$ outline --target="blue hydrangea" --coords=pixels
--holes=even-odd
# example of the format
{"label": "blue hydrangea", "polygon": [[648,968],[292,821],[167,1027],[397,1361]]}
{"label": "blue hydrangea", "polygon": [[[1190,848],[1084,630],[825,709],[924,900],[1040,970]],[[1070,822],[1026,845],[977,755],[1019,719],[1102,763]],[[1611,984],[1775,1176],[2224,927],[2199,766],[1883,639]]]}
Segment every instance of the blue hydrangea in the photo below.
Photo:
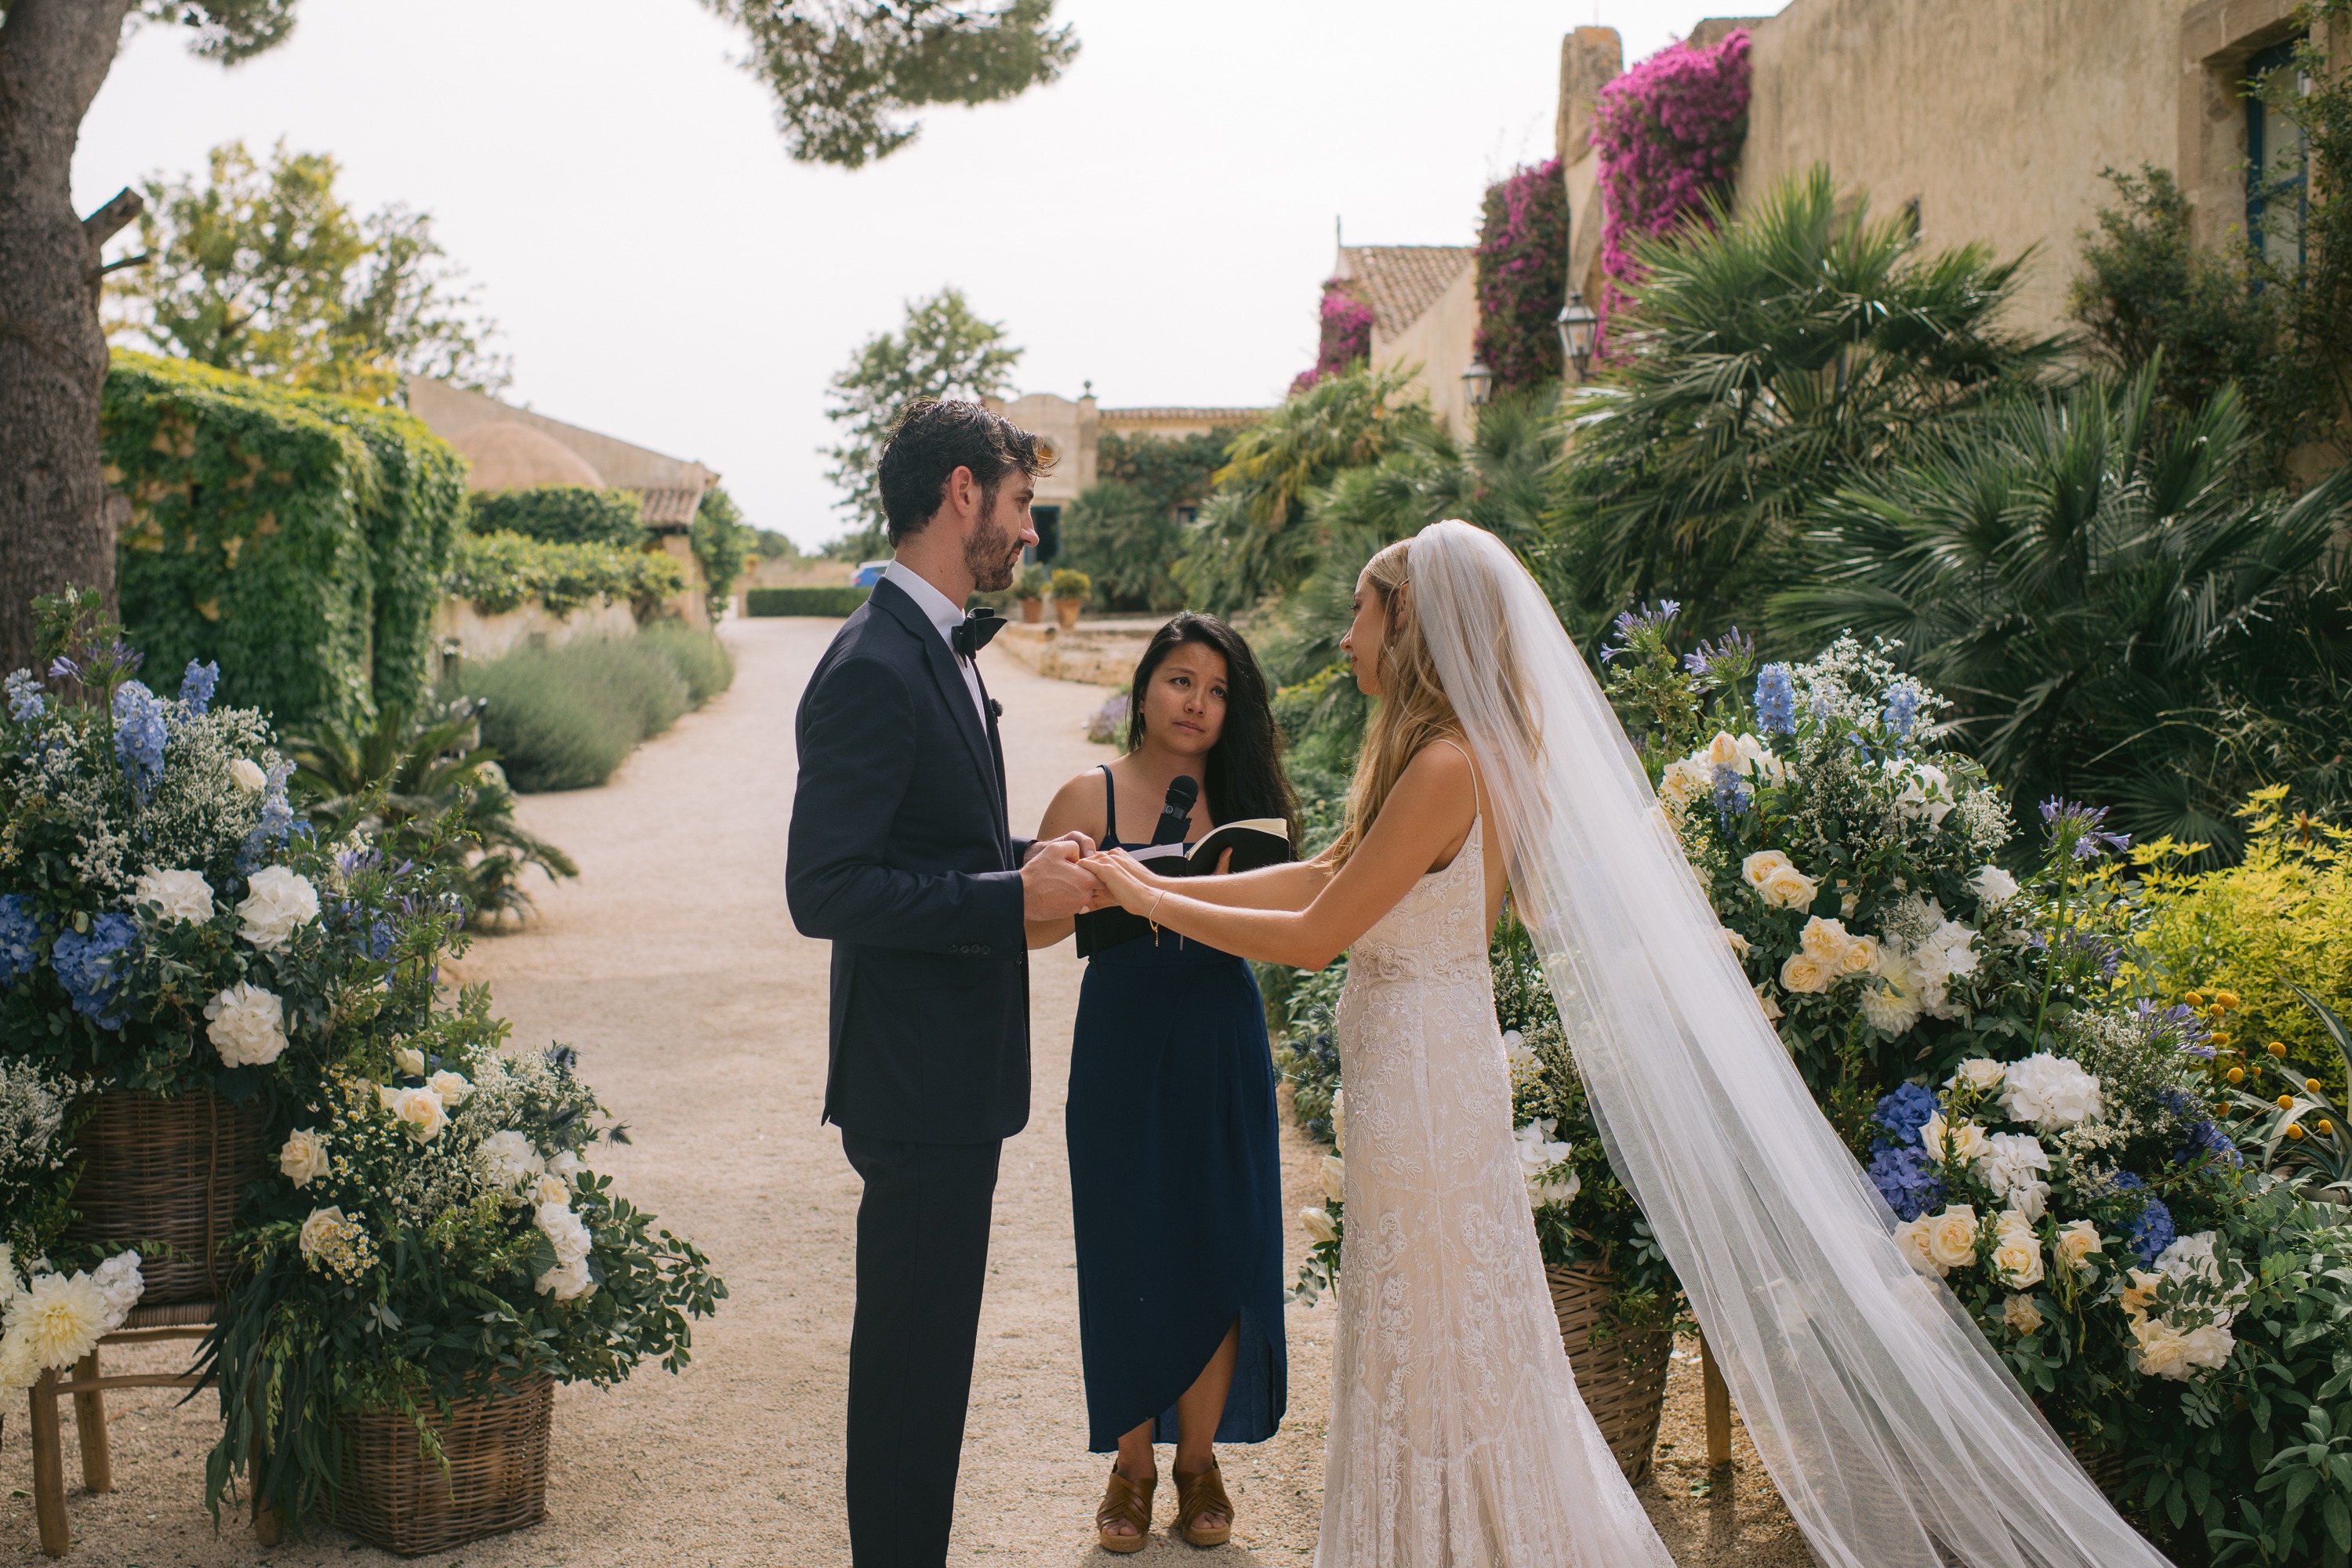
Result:
{"label": "blue hydrangea", "polygon": [[2186,1141],[2175,1155],[2176,1162],[2185,1165],[2210,1158],[2221,1165],[2242,1166],[2242,1159],[2233,1139],[2208,1116],[2200,1104],[2182,1090],[2166,1088],[2157,1098],[2183,1122]]}
{"label": "blue hydrangea", "polygon": [[1768,732],[1794,735],[1796,729],[1794,688],[1790,668],[1781,662],[1765,665],[1758,676],[1755,700],[1759,722]]}
{"label": "blue hydrangea", "polygon": [[[2144,1266],[2153,1267],[2157,1258],[2176,1239],[2176,1226],[2168,1206],[2152,1195],[2146,1198],[2142,1209],[2124,1226],[2126,1243]],[[2126,1192],[2144,1191],[2147,1184],[2134,1173],[2120,1170],[2112,1176],[2113,1186]]]}
{"label": "blue hydrangea", "polygon": [[1746,812],[1751,804],[1752,794],[1746,783],[1741,779],[1735,764],[1720,763],[1716,766],[1712,791],[1713,800],[1719,816],[1727,822],[1730,817]]}
{"label": "blue hydrangea", "polygon": [[1889,688],[1883,717],[1886,728],[1899,738],[1908,740],[1917,722],[1924,693],[1916,684],[1908,680],[1898,680]]}
{"label": "blue hydrangea", "polygon": [[1939,1110],[1936,1094],[1921,1086],[1903,1082],[1878,1101],[1873,1122],[1885,1133],[1873,1146],[1881,1150],[1906,1145],[1918,1146],[1922,1126]]}
{"label": "blue hydrangea", "polygon": [[180,700],[191,715],[202,715],[207,710],[216,688],[219,677],[217,661],[200,664],[192,659],[185,668],[179,694]]}
{"label": "blue hydrangea", "polygon": [[142,796],[161,774],[166,741],[166,730],[162,705],[143,683],[131,679],[116,689],[111,710],[116,726],[115,750],[129,784]]}
{"label": "blue hydrangea", "polygon": [[42,931],[30,901],[19,894],[0,895],[0,985],[13,986],[16,981],[30,973],[37,963],[37,948]]}
{"label": "blue hydrangea", "polygon": [[1899,1218],[1909,1221],[1943,1203],[1947,1189],[1923,1148],[1881,1146],[1865,1171],[1870,1180]]}
{"label": "blue hydrangea", "polygon": [[31,669],[21,668],[5,677],[5,689],[12,719],[20,723],[28,722],[41,716],[46,711],[46,697]]}
{"label": "blue hydrangea", "polygon": [[103,1028],[115,1030],[122,1025],[115,959],[131,945],[137,931],[131,919],[117,912],[96,916],[88,933],[68,930],[58,935],[51,954],[53,966],[76,1011]]}

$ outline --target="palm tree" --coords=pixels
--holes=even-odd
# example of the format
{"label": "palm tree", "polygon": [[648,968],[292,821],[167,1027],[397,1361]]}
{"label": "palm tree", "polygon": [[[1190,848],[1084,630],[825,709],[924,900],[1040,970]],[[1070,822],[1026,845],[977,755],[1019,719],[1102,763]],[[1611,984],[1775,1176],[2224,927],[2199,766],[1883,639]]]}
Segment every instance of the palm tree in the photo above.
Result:
{"label": "palm tree", "polygon": [[1809,543],[1821,580],[1775,596],[1771,625],[1788,640],[1821,639],[1844,627],[1900,642],[1906,665],[1957,702],[1957,726],[1979,758],[2021,802],[2061,794],[2118,804],[2142,836],[2167,834],[2234,855],[2241,826],[2231,812],[2250,789],[2286,781],[2305,803],[2340,813],[2352,795],[2352,599],[2347,599],[2340,533],[2352,521],[2352,473],[2342,469],[2297,498],[2259,489],[2263,454],[2233,387],[2185,416],[2166,416],[2157,396],[2162,367],[2152,362],[2126,382],[2098,378],[2014,401],[1955,425],[1939,442],[1822,502]]}
{"label": "palm tree", "polygon": [[2003,395],[2049,371],[2066,346],[2064,339],[2010,334],[1996,325],[2027,258],[1996,263],[1982,246],[1922,256],[1907,216],[1874,220],[1861,198],[1841,201],[1827,169],[1783,182],[1735,217],[1721,208],[1638,251],[1648,275],[1629,309],[1611,321],[1608,370],[1566,409],[1569,447],[1554,496],[1552,575],[1571,632],[1590,633],[1628,604],[1658,595],[1680,599],[1697,626],[1755,619],[1757,598],[1806,574],[1799,521],[1812,502],[1954,413]]}

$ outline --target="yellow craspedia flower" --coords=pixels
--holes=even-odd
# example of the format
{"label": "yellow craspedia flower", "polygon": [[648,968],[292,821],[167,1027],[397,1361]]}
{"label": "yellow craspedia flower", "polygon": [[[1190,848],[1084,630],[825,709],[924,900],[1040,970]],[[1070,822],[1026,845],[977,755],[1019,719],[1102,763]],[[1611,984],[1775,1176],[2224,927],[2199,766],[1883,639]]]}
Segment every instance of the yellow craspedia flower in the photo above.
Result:
{"label": "yellow craspedia flower", "polygon": [[2216,1117],[2226,1117],[2229,1113],[2231,1108],[2227,1102],[2216,1102],[2213,1108]]}
{"label": "yellow craspedia flower", "polygon": [[2291,1141],[2302,1141],[2305,1135],[2305,1130],[2300,1123],[2289,1125],[2287,1134]]}
{"label": "yellow craspedia flower", "polygon": [[2192,1007],[2201,1007],[2204,1004],[2204,997],[2201,992],[2193,990],[2186,994],[2185,1000],[2187,1004]]}
{"label": "yellow craspedia flower", "polygon": [[2226,1076],[2229,1082],[2234,1085],[2243,1082],[2245,1076],[2245,1070],[2242,1067],[2233,1066],[2228,1069]]}
{"label": "yellow craspedia flower", "polygon": [[2269,1054],[2273,1058],[2284,1058],[2288,1049],[2283,1042],[2273,1041],[2269,1043],[2266,1048]]}
{"label": "yellow craspedia flower", "polygon": [[2316,1078],[2305,1079],[2305,1086],[2307,1092],[2316,1094],[2321,1089],[2321,1083]]}
{"label": "yellow craspedia flower", "polygon": [[2228,990],[2222,990],[2216,993],[2214,998],[2215,1005],[2224,1010],[2233,1010],[2241,1005],[2241,999],[2235,993]]}
{"label": "yellow craspedia flower", "polygon": [[2291,1095],[2280,1095],[2275,1102],[2282,1111],[2291,1111],[2294,1108],[2294,1100]]}
{"label": "yellow craspedia flower", "polygon": [[2227,1030],[2218,1030],[2213,1032],[2210,1037],[2212,1045],[2218,1049],[2229,1047],[2234,1037]]}
{"label": "yellow craspedia flower", "polygon": [[2323,1135],[2333,1136],[2335,1131],[2331,1120],[2322,1119],[2317,1123],[2318,1130]]}
{"label": "yellow craspedia flower", "polygon": [[2216,1001],[2205,1008],[2206,1016],[2211,1021],[2218,1023],[2225,1017],[2227,1009]]}

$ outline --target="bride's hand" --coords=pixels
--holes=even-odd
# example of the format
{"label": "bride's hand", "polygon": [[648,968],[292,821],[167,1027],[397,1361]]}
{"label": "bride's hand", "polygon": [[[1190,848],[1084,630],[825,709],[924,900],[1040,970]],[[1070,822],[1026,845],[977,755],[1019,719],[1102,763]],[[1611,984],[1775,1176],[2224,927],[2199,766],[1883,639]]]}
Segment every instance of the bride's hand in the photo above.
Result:
{"label": "bride's hand", "polygon": [[1114,849],[1086,857],[1080,863],[1094,873],[1111,900],[1130,912],[1144,913],[1165,893],[1158,879],[1124,850]]}

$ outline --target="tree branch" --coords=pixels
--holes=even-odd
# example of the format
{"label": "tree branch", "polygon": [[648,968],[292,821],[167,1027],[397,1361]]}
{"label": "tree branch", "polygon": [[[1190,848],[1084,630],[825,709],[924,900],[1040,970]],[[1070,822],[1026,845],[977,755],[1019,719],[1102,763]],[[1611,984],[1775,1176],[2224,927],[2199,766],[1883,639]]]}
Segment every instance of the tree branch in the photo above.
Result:
{"label": "tree branch", "polygon": [[146,208],[143,199],[134,189],[126,187],[82,221],[82,229],[90,252],[94,257],[108,240],[139,217]]}

